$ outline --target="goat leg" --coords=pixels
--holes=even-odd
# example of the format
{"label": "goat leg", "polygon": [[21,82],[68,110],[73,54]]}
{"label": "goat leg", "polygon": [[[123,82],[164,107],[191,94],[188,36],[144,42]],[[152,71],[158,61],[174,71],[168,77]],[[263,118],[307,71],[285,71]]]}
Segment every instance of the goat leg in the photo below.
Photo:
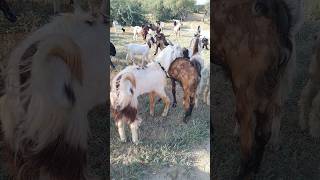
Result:
{"label": "goat leg", "polygon": [[176,98],[176,84],[175,80],[171,78],[172,86],[173,101],[172,107],[174,107],[172,108],[176,107],[177,103]]}
{"label": "goat leg", "polygon": [[183,121],[185,123],[187,123],[188,119],[188,117],[190,117],[191,116],[194,105],[194,98],[192,97],[190,97],[190,101],[188,110],[185,112],[185,115]]}

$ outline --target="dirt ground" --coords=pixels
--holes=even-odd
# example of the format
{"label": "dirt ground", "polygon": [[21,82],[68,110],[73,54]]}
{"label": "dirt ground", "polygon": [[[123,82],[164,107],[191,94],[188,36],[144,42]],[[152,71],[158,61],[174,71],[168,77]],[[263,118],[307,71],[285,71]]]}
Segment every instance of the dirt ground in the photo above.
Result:
{"label": "dirt ground", "polygon": [[[301,30],[297,35],[297,59],[296,74],[294,78],[294,83],[283,111],[283,116],[281,122],[281,144],[279,150],[274,151],[269,148],[265,153],[259,173],[257,175],[257,179],[273,179],[277,180],[288,179],[301,179],[316,180],[320,179],[320,143],[319,139],[314,139],[309,136],[307,132],[303,132],[298,125],[298,109],[297,104],[302,89],[306,83],[308,67],[310,60],[311,44],[314,33],[320,30],[320,22],[306,22]],[[212,153],[214,161],[213,168],[213,176],[215,180],[221,180],[230,179],[236,176],[240,162],[240,150],[238,138],[232,135],[235,124],[232,117],[234,110],[234,103],[231,85],[229,81],[223,74],[222,68],[216,67],[212,70],[211,83],[213,83],[213,97],[212,104],[214,113],[213,122],[214,127],[213,144],[213,151]]]}

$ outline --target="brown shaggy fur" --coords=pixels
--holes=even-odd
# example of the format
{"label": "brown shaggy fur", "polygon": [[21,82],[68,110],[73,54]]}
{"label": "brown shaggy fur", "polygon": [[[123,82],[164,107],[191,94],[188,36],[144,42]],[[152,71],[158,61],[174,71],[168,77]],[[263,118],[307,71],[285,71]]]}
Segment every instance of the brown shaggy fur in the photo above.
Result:
{"label": "brown shaggy fur", "polygon": [[126,120],[128,124],[129,124],[133,123],[136,119],[137,115],[137,109],[133,107],[131,107],[130,105],[128,106],[121,111],[120,112],[112,108],[111,107],[112,114],[114,118],[115,121],[118,121],[121,120],[124,116]]}
{"label": "brown shaggy fur", "polygon": [[312,58],[311,63],[309,67],[309,72],[310,78],[307,83],[302,92],[299,103],[300,109],[300,120],[299,122],[302,129],[306,129],[308,127],[310,128],[310,132],[312,136],[316,137],[320,137],[320,36],[319,38],[320,33],[317,33],[319,34],[315,36],[315,42],[313,46]]}
{"label": "brown shaggy fur", "polygon": [[[241,164],[238,179],[251,179],[253,173],[257,172],[263,157],[265,146],[269,141],[274,124],[280,129],[280,111],[282,104],[283,88],[287,74],[288,66],[292,51],[293,45],[288,32],[292,24],[290,11],[282,0],[272,1],[259,1],[260,5],[265,6],[268,10],[268,14],[254,14],[254,6],[257,1],[253,0],[214,0],[211,7],[213,14],[213,57],[214,63],[222,64],[226,69],[229,72],[236,100],[236,117],[240,126],[240,136]],[[253,126],[254,119],[251,117],[255,117],[256,126]]]}
{"label": "brown shaggy fur", "polygon": [[197,86],[199,81],[199,77],[197,69],[190,61],[189,59],[180,57],[182,58],[178,58],[172,62],[169,68],[168,73],[171,79],[172,83],[172,92],[174,100],[173,105],[173,107],[175,107],[177,102],[176,101],[176,81],[178,81],[182,87],[184,92],[183,103],[185,111],[185,115],[183,120],[186,124],[187,120],[187,116],[188,117],[191,115],[195,102]]}

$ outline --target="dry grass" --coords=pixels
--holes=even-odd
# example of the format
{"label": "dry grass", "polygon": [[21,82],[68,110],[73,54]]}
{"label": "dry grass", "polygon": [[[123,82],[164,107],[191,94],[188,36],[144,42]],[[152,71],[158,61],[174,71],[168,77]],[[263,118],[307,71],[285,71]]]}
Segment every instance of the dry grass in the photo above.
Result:
{"label": "dry grass", "polygon": [[[140,97],[138,111],[143,120],[140,130],[140,137],[141,143],[138,145],[134,145],[130,142],[124,143],[120,142],[113,120],[111,118],[110,137],[110,153],[111,175],[112,179],[163,179],[164,176],[171,176],[180,177],[177,179],[186,179],[187,177],[194,180],[196,173],[198,178],[203,177],[208,177],[208,171],[200,170],[196,171],[196,154],[193,150],[200,145],[209,142],[209,131],[210,115],[209,107],[202,103],[200,103],[198,108],[194,109],[191,120],[187,124],[183,124],[182,119],[184,112],[182,105],[182,98],[183,92],[178,85],[177,94],[178,107],[170,109],[167,117],[161,117],[161,113],[163,109],[163,103],[156,104],[155,113],[154,117],[149,116],[149,100],[147,96]],[[172,32],[173,23],[167,23],[164,32],[165,35],[170,35],[169,39],[174,43],[178,43],[187,48],[198,24],[204,30],[209,31],[209,26],[208,22],[203,23],[196,19],[192,19],[192,21],[183,22],[181,37],[176,39]],[[129,32],[131,28],[125,27],[127,33],[114,33],[113,28],[110,29],[111,33],[111,40],[117,49],[116,62],[117,70],[114,70],[110,73],[113,75],[130,63],[125,61],[126,52],[125,48],[125,44],[134,42],[132,39],[133,34]],[[203,54],[206,64],[209,64],[209,51],[205,50]],[[167,93],[172,102],[171,86],[167,86]],[[126,135],[131,138],[131,133],[127,128]],[[153,59],[154,47],[149,54]],[[143,43],[142,39],[140,36],[138,41],[134,43]],[[209,164],[209,162],[202,159],[201,163]],[[171,84],[169,80],[167,84]],[[205,158],[209,159],[209,155]]]}

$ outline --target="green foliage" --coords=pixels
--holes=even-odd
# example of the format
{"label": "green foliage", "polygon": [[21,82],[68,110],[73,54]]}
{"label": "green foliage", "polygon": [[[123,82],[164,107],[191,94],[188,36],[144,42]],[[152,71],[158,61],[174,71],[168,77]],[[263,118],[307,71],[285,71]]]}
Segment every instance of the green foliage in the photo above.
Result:
{"label": "green foliage", "polygon": [[165,21],[174,18],[180,19],[180,17],[184,17],[188,14],[192,12],[196,9],[195,2],[195,0],[138,0],[142,5],[144,10],[149,14],[150,14],[157,20]]}
{"label": "green foliage", "polygon": [[122,25],[133,25],[131,26],[139,25],[143,24],[147,22],[145,15],[144,15],[146,12],[142,6],[141,3],[133,0],[111,0],[111,4],[110,13],[112,19],[117,21]]}

